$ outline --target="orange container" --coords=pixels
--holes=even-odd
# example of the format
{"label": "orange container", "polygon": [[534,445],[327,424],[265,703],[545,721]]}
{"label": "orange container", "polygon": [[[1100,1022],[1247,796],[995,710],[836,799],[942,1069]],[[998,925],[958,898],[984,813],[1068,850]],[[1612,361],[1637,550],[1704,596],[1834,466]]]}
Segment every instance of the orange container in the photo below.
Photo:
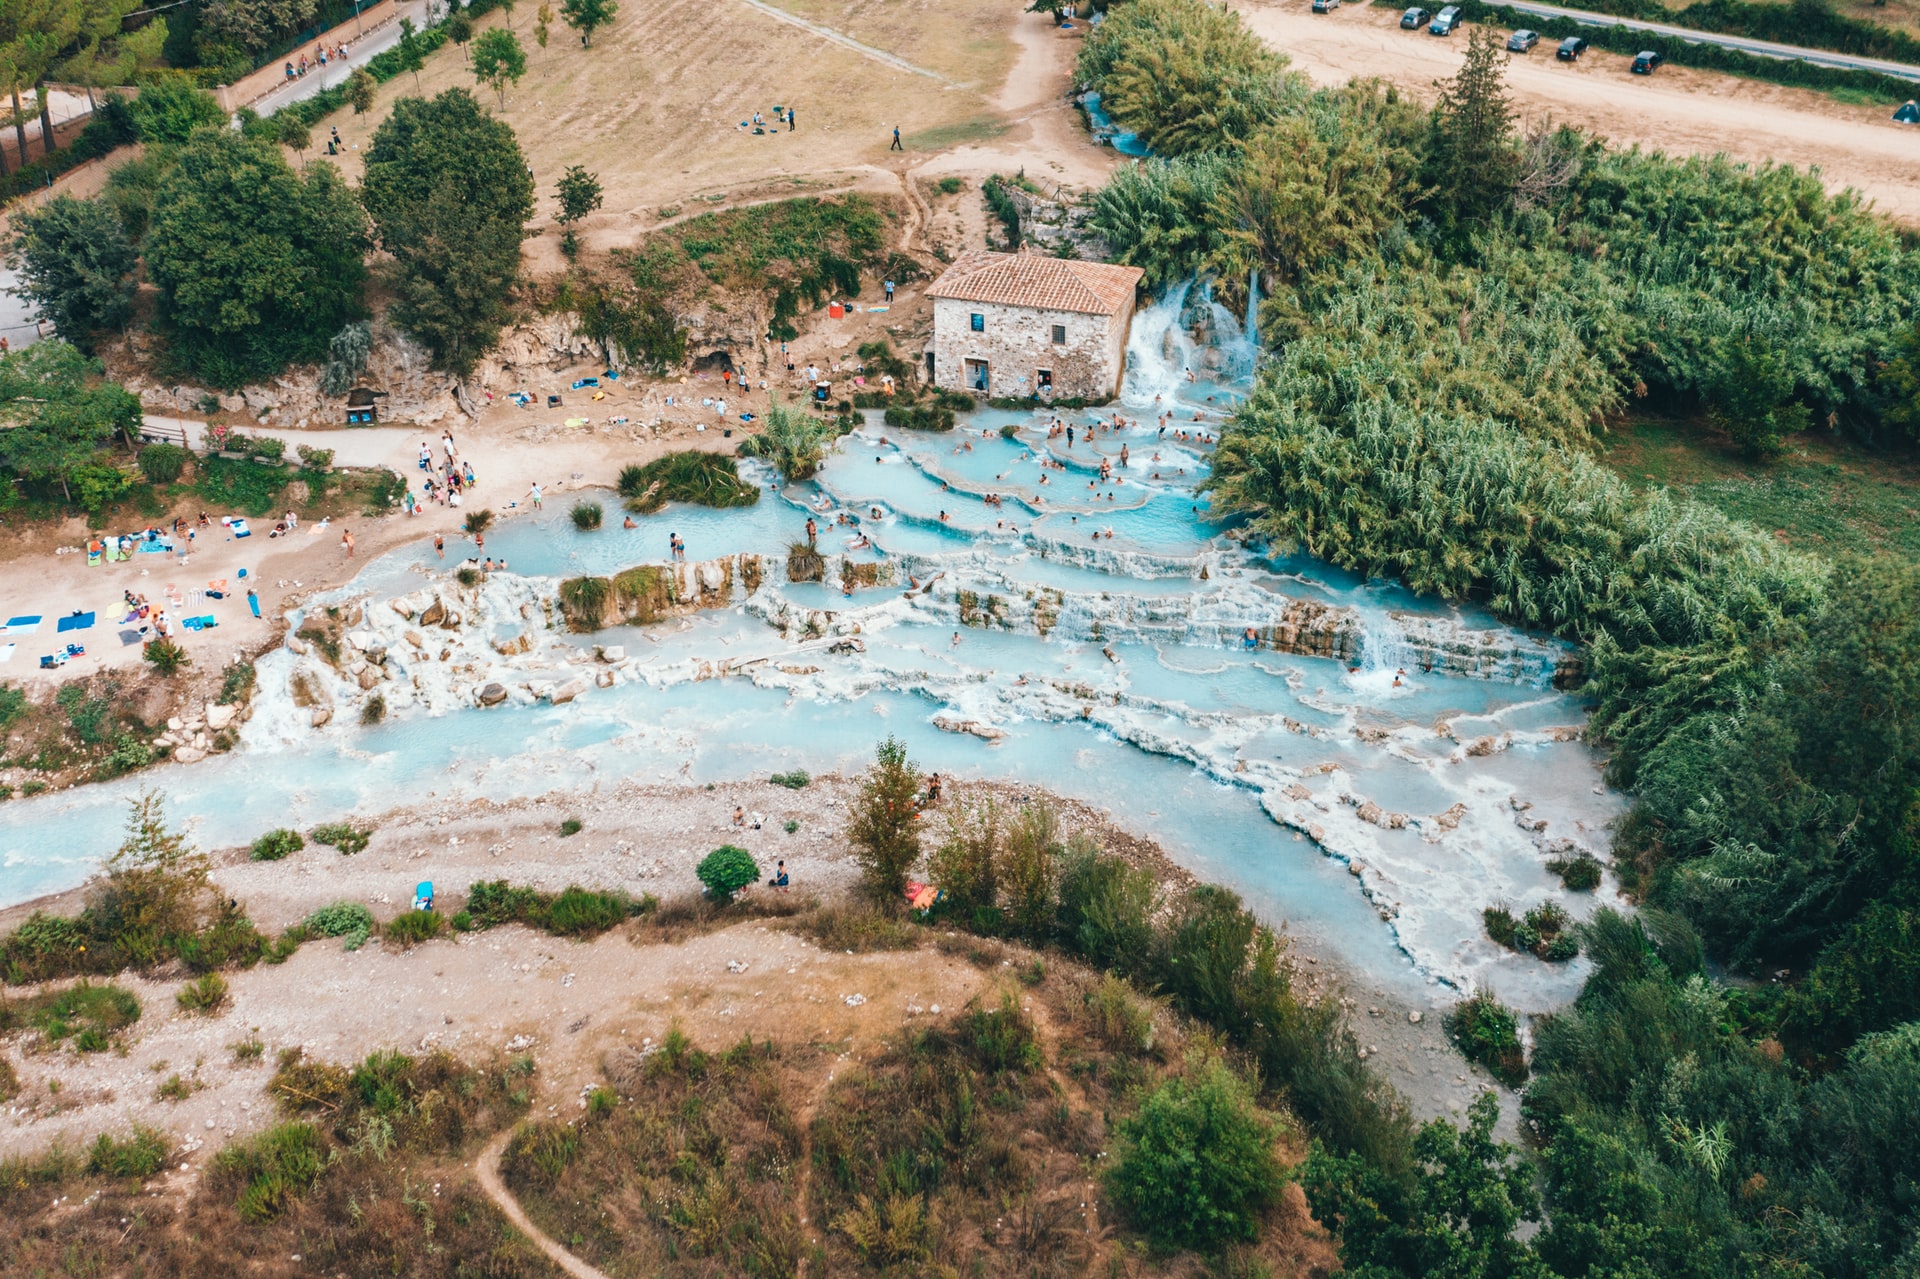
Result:
{"label": "orange container", "polygon": [[829,317],[835,319],[844,318],[845,310],[841,302],[835,301],[830,303],[829,310]]}

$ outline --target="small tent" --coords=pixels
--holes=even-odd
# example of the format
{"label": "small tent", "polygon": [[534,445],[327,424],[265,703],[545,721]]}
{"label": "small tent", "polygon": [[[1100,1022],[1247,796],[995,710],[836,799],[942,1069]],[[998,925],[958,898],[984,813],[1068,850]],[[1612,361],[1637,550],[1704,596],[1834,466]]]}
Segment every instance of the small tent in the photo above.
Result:
{"label": "small tent", "polygon": [[1909,100],[1893,114],[1893,119],[1897,122],[1916,124],[1920,124],[1920,101]]}

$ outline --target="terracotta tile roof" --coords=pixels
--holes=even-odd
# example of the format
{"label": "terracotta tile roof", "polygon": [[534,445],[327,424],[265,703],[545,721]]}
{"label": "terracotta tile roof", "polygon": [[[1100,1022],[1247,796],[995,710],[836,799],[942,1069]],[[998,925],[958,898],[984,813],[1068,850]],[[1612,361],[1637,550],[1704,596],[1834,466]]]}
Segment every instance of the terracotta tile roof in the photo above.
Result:
{"label": "terracotta tile roof", "polygon": [[1022,253],[1010,254],[975,250],[961,255],[929,289],[926,296],[1046,310],[1105,315],[1117,314],[1129,306],[1144,272],[1139,268]]}

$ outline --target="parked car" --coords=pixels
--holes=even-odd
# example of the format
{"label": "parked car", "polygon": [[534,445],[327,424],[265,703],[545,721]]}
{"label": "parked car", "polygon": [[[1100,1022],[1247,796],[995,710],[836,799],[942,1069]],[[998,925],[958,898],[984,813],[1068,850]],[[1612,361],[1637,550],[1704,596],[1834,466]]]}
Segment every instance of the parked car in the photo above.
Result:
{"label": "parked car", "polygon": [[1442,9],[1434,18],[1428,27],[1429,34],[1439,36],[1448,36],[1463,20],[1458,6],[1449,5]]}
{"label": "parked car", "polygon": [[1425,25],[1431,17],[1430,11],[1420,7],[1411,7],[1404,11],[1400,24],[1401,29],[1416,30]]}
{"label": "parked car", "polygon": [[1649,50],[1638,53],[1633,60],[1630,70],[1635,75],[1651,75],[1656,68],[1662,64],[1664,60],[1663,55],[1656,51]]}
{"label": "parked car", "polygon": [[1584,38],[1576,36],[1569,36],[1561,41],[1556,52],[1556,56],[1559,60],[1571,62],[1577,60],[1588,46],[1588,41]]}
{"label": "parked car", "polygon": [[1513,31],[1508,41],[1506,47],[1508,51],[1519,53],[1529,52],[1539,41],[1538,33],[1525,29]]}
{"label": "parked car", "polygon": [[1327,13],[1335,11],[1339,6],[1341,0],[1312,0],[1311,10],[1315,13]]}

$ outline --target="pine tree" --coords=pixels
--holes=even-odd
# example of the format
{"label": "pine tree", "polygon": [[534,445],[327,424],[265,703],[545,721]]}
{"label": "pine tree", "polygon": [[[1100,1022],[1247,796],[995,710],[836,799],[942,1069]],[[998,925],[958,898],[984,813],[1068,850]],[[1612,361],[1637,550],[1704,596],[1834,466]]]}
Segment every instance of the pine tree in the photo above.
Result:
{"label": "pine tree", "polygon": [[1488,27],[1470,27],[1466,60],[1459,73],[1450,80],[1439,82],[1440,96],[1435,108],[1429,154],[1429,172],[1439,213],[1456,225],[1483,221],[1510,204],[1518,162],[1513,136],[1515,112],[1504,84],[1505,54],[1498,34]]}

